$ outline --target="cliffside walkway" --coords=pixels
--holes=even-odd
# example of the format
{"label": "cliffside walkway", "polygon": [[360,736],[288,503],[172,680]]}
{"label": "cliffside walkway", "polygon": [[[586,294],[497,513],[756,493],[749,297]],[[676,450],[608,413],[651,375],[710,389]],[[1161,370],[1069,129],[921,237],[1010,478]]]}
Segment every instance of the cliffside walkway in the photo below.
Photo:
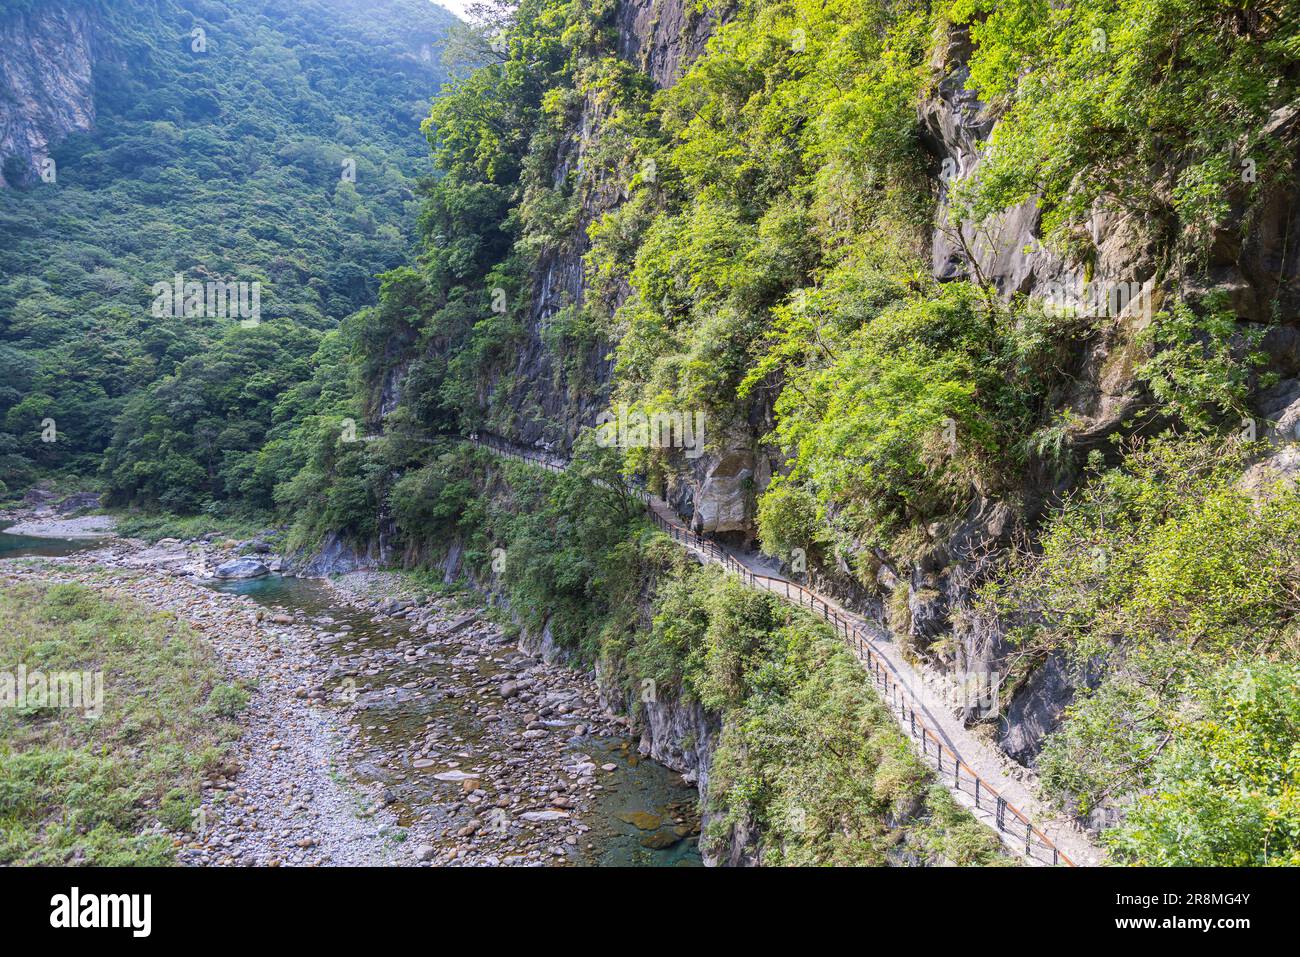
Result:
{"label": "cliffside walkway", "polygon": [[[751,587],[764,589],[823,618],[839,634],[861,662],[899,726],[915,742],[922,756],[957,800],[999,835],[1007,849],[1033,865],[1077,866],[1101,864],[1102,852],[1075,823],[1043,806],[1022,782],[1011,774],[1011,762],[999,749],[975,736],[953,712],[952,705],[921,678],[883,628],[822,595],[771,570],[758,555],[730,548],[690,530],[668,503],[637,487],[628,487],[628,492],[643,501],[653,521],[676,541],[707,562],[721,565]],[[568,461],[513,445],[497,436],[472,436],[469,441],[494,453],[555,472],[566,471]]]}

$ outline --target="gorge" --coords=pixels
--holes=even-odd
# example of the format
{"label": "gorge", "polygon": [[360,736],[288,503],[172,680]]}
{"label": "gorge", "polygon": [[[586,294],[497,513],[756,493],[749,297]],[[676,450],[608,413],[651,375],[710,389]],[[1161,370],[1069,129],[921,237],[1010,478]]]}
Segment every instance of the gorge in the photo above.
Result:
{"label": "gorge", "polygon": [[[590,679],[604,716],[634,734],[637,750],[695,785],[706,864],[1032,864],[937,766],[832,619],[830,607],[868,629],[963,763],[1034,805],[1033,824],[1086,864],[1246,866],[1300,861],[1292,752],[1300,740],[1297,578],[1300,574],[1300,345],[1296,183],[1300,34],[1282,2],[969,0],[535,0],[483,8],[470,28],[424,0],[106,3],[81,0],[0,3],[0,231],[0,486],[15,520],[79,491],[99,494],[123,537],[255,557],[272,551],[292,574],[394,583],[432,602],[452,591],[496,617],[524,655]],[[202,283],[260,283],[260,322],[150,312],[153,286],[179,274]],[[820,596],[820,616],[746,583],[746,571]]]}

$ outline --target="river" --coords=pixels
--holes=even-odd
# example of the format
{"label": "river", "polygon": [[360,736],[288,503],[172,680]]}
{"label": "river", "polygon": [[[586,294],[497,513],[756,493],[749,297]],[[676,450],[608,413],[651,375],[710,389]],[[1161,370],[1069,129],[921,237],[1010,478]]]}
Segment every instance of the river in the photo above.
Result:
{"label": "river", "polygon": [[[697,792],[673,771],[639,756],[634,739],[574,735],[566,743],[574,755],[588,754],[598,763],[618,766],[581,820],[590,829],[567,859],[581,866],[699,866]],[[473,750],[485,732],[480,720],[452,697],[425,695],[350,711],[348,720],[358,723],[363,747],[351,765],[361,782],[377,782],[394,793],[399,825],[440,813],[458,787],[389,759],[411,752],[433,722],[443,737]],[[376,619],[373,614],[339,602],[332,588],[316,580],[271,575],[259,579],[208,583],[217,591],[244,595],[267,608],[295,612],[348,639],[324,646],[322,655],[346,656],[345,645],[387,650],[410,634],[401,619]],[[31,538],[0,533],[0,558],[55,557],[71,554],[94,544],[81,540]],[[385,664],[375,680],[398,687],[416,674],[442,679],[454,654],[449,648],[417,663]],[[495,660],[483,660],[481,675],[488,678],[497,667]]]}

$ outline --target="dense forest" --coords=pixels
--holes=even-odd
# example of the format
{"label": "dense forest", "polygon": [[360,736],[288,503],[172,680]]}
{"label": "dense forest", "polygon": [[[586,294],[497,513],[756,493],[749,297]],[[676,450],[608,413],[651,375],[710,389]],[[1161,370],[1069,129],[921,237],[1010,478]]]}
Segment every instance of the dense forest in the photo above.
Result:
{"label": "dense forest", "polygon": [[[416,128],[446,74],[437,43],[455,18],[440,8],[414,0],[362,5],[336,0],[243,3],[87,2],[93,17],[95,129],[72,135],[54,149],[51,182],[9,157],[5,177],[17,187],[0,191],[0,488],[19,492],[42,475],[97,481],[115,501],[191,512],[226,501],[264,510],[272,505],[272,488],[294,470],[285,441],[303,400],[298,391],[330,348],[325,339],[345,318],[376,300],[380,274],[407,261],[418,214],[420,189],[433,172]],[[259,323],[226,321],[203,310],[157,315],[155,285],[188,282],[259,283]]]}

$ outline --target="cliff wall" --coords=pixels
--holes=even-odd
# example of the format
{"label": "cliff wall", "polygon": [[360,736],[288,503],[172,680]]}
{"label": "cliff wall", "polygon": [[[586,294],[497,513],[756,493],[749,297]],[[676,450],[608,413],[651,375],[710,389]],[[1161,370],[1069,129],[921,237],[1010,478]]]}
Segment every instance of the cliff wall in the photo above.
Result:
{"label": "cliff wall", "polygon": [[53,148],[71,133],[92,130],[96,117],[93,93],[95,59],[103,53],[98,37],[98,15],[90,8],[76,2],[40,4],[33,11],[0,16],[0,187],[18,185],[54,175],[45,164]]}

